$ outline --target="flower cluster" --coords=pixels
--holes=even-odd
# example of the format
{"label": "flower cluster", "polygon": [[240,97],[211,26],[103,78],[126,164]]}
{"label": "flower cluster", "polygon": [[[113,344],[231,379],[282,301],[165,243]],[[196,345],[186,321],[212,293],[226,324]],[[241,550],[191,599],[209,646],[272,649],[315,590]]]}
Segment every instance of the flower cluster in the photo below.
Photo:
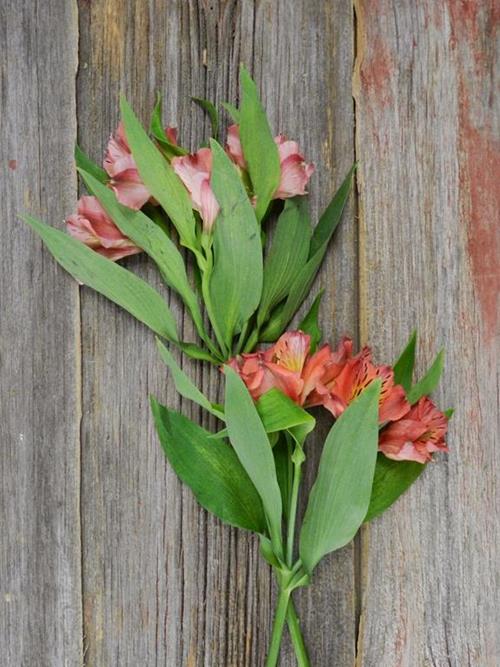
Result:
{"label": "flower cluster", "polygon": [[[201,148],[198,152],[192,155],[175,157],[172,161],[172,166],[190,193],[194,209],[200,213],[206,231],[210,231],[218,214],[219,207],[214,194],[210,186],[212,159],[210,148]],[[314,165],[307,163],[300,151],[297,143],[286,139],[285,135],[278,135],[274,140],[277,146],[280,160],[280,182],[274,194],[273,199],[286,199],[294,196],[306,194],[306,186],[314,170]],[[226,152],[237,167],[243,172],[247,172],[247,164],[243,153],[238,125],[231,125],[227,132]]]}
{"label": "flower cluster", "polygon": [[[114,260],[142,251],[122,234],[111,219],[103,210],[95,197],[82,197],[78,203],[78,212],[67,219],[68,232],[101,254]],[[123,123],[120,122],[115,133],[111,136],[106,149],[103,166],[109,178],[108,186],[113,189],[119,202],[132,209],[139,210],[148,202],[155,203],[141,179],[126,137]],[[192,154],[172,158],[172,167],[188,190],[193,208],[200,214],[205,232],[210,232],[219,211],[219,206],[210,184],[212,169],[212,149],[204,147]],[[314,170],[314,165],[306,162],[299,149],[297,142],[289,140],[281,134],[275,138],[280,160],[280,182],[273,198],[282,200],[299,195],[305,195],[308,182]],[[240,139],[238,125],[231,125],[227,132],[226,152],[245,178],[247,167]],[[177,130],[173,127],[167,127],[164,132],[171,144],[177,145]]]}
{"label": "flower cluster", "polygon": [[271,389],[276,387],[302,407],[324,406],[337,419],[349,404],[375,379],[380,379],[382,383],[379,405],[379,421],[381,425],[379,448],[387,457],[397,460],[410,460],[426,463],[435,451],[448,451],[444,439],[447,428],[447,417],[439,411],[428,397],[423,397],[412,407],[409,403],[402,386],[394,383],[394,371],[390,366],[373,364],[371,348],[365,347],[356,355],[352,355],[353,343],[349,338],[343,338],[335,350],[325,343],[315,354],[310,354],[310,336],[300,331],[294,331],[283,334],[275,344],[265,350],[232,358],[230,365],[241,377],[255,400]]}

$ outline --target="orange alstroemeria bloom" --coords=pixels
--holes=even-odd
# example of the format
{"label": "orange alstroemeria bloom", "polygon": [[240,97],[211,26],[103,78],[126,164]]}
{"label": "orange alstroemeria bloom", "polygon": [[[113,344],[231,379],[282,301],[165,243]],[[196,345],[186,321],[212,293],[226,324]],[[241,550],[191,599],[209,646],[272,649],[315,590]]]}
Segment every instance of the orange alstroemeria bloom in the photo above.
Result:
{"label": "orange alstroemeria bloom", "polygon": [[376,378],[382,378],[379,418],[381,423],[400,419],[410,408],[403,387],[394,384],[394,372],[389,366],[377,366],[372,362],[370,348],[365,348],[356,356],[352,358],[352,339],[343,338],[335,351],[329,345],[325,345],[310,356],[310,336],[300,331],[284,333],[273,346],[266,350],[238,356],[229,363],[241,376],[255,400],[273,387],[279,389],[302,407],[310,407],[322,405],[337,418],[352,401]]}
{"label": "orange alstroemeria bloom", "polygon": [[230,364],[241,376],[255,401],[272,388],[277,388],[301,406],[310,407],[324,404],[328,392],[328,388],[343,368],[352,351],[352,340],[344,338],[336,350],[332,350],[329,345],[324,345],[315,353],[310,356],[310,336],[300,331],[284,333],[276,343],[265,351],[241,355],[231,360]]}
{"label": "orange alstroemeria bloom", "polygon": [[448,421],[447,417],[437,409],[433,402],[425,395],[411,409],[403,418],[390,424],[380,433],[379,450],[387,457],[396,460],[412,460],[423,464],[430,460],[434,451],[449,451],[444,438],[447,431]]}
{"label": "orange alstroemeria bloom", "polygon": [[365,347],[359,354],[348,360],[346,364],[330,388],[329,396],[323,405],[337,418],[351,402],[374,380],[381,379],[382,385],[379,406],[379,421],[382,423],[399,419],[409,411],[410,406],[406,398],[405,392],[402,386],[394,384],[394,371],[390,366],[384,365],[377,366],[372,361],[370,348]]}

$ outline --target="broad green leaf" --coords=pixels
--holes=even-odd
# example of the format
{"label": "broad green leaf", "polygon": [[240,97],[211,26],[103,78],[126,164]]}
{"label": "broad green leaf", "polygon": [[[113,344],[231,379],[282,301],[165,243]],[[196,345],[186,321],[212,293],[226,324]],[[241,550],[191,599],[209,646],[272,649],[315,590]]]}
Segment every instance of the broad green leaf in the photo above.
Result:
{"label": "broad green leaf", "polygon": [[142,180],[147,189],[160,204],[167,214],[178,231],[181,243],[192,250],[198,251],[198,244],[195,234],[195,220],[190,199],[186,189],[170,165],[163,157],[157,148],[150,139],[126,100],[121,98],[121,112],[125,130],[125,134]]}
{"label": "broad green leaf", "polygon": [[240,135],[242,147],[256,198],[256,214],[259,221],[263,219],[272,198],[279,185],[280,179],[280,163],[278,149],[274,141],[266,114],[260,101],[256,86],[246,69],[241,65],[240,72],[240,80],[242,95],[240,110]]}
{"label": "broad green leaf", "polygon": [[162,147],[163,154],[170,160],[176,156],[188,154],[188,151],[181,147],[171,142],[168,138],[165,132],[162,121],[162,98],[160,93],[158,93],[156,103],[153,112],[150,125],[150,133]]}
{"label": "broad green leaf", "polygon": [[178,339],[175,320],[165,301],[150,285],[118,264],[100,255],[66,233],[44,224],[27,215],[24,220],[38,233],[59,264],[77,280],[99,292],[126,310],[160,336],[177,343]]}
{"label": "broad green leaf", "polygon": [[353,167],[323,214],[314,231],[312,236],[308,261],[297,274],[290,288],[288,296],[284,304],[276,309],[260,337],[262,341],[274,341],[283,331],[309,292],[325,254],[332,235],[340,220],[351,189],[354,167]]}
{"label": "broad green leaf", "polygon": [[227,102],[222,102],[222,106],[228,113],[231,117],[234,122],[234,123],[239,124],[241,119],[240,116],[240,111],[233,105]]}
{"label": "broad green leaf", "polygon": [[412,383],[415,360],[415,354],[417,338],[417,333],[415,329],[412,334],[406,346],[394,366],[394,383],[402,386],[407,393],[410,390]]}
{"label": "broad green leaf", "polygon": [[218,113],[216,108],[213,103],[208,100],[201,98],[195,97],[190,98],[203,110],[208,114],[211,123],[212,137],[218,140]]}
{"label": "broad green leaf", "polygon": [[90,192],[96,196],[105,210],[120,230],[138,246],[142,248],[155,262],[166,283],[179,294],[187,306],[195,324],[198,332],[202,338],[206,337],[204,329],[203,320],[198,300],[189,283],[183,259],[177,248],[163,230],[142,212],[133,210],[119,203],[113,191],[103,185],[84,170],[79,170]]}
{"label": "broad green leaf", "polygon": [[190,379],[179,366],[166,346],[157,338],[157,344],[161,358],[170,370],[176,389],[183,397],[196,403],[212,414],[220,419],[224,420],[224,414],[212,406],[212,404]]}
{"label": "broad green leaf", "polygon": [[275,553],[280,556],[281,548],[281,525],[282,509],[281,494],[277,480],[274,459],[270,443],[253,401],[242,380],[232,368],[225,366],[226,385],[225,400],[225,417],[230,440],[242,465],[252,481],[262,501],[268,521],[270,535]]}
{"label": "broad green leaf", "polygon": [[297,274],[308,259],[311,234],[311,226],[308,211],[307,200],[304,196],[286,200],[284,209],[278,220],[272,245],[264,263],[264,276],[262,296],[258,316],[258,325],[261,326],[270,310],[287,296],[289,289]]}
{"label": "broad green leaf", "polygon": [[328,244],[340,220],[352,187],[353,176],[357,165],[353,165],[343,182],[328,206],[323,213],[314,230],[311,241],[310,252],[310,258],[317,252],[324,248],[323,253]]}
{"label": "broad green leaf", "polygon": [[310,354],[314,353],[316,350],[323,337],[319,324],[319,307],[324,292],[323,288],[318,294],[314,300],[309,311],[299,325],[298,329],[309,335],[311,338]]}
{"label": "broad green leaf", "polygon": [[106,184],[109,180],[109,176],[105,170],[90,159],[76,143],[74,155],[77,168],[82,169],[89,173],[100,182]]}
{"label": "broad green leaf", "polygon": [[226,523],[262,534],[266,529],[266,520],[259,495],[233,450],[227,442],[210,439],[211,434],[182,415],[159,404],[155,399],[151,397],[151,405],[156,427],[162,447],[172,467],[181,480],[190,487],[199,503]]}
{"label": "broad green leaf", "polygon": [[279,389],[273,388],[261,396],[256,403],[257,411],[263,423],[265,429],[267,433],[273,433],[288,430],[292,432],[294,436],[298,438],[300,442],[304,441],[306,436],[314,429],[316,421],[313,416],[303,409],[282,392]]}
{"label": "broad green leaf", "polygon": [[[303,443],[308,434],[313,430],[316,423],[314,417],[295,403],[287,396],[277,389],[273,388],[260,397],[255,404],[257,411],[266,432],[270,436],[287,430],[293,438]],[[224,413],[211,403],[213,413],[224,421]],[[217,433],[217,437],[227,437],[227,429],[223,429]],[[201,405],[201,401],[197,401]],[[193,398],[190,400],[197,400]]]}
{"label": "broad green leaf", "polygon": [[226,346],[230,348],[233,335],[239,332],[258,306],[262,290],[263,270],[262,250],[259,227],[252,206],[236,169],[219,144],[211,139],[213,162],[213,168],[211,184],[220,207],[220,211],[214,225],[213,243],[214,253],[214,267],[209,286],[213,310],[211,314],[223,336]]}
{"label": "broad green leaf", "polygon": [[368,509],[364,521],[369,521],[381,514],[393,504],[409,487],[419,476],[423,472],[425,465],[412,461],[397,461],[389,459],[381,453],[378,453],[373,482],[372,492]]}
{"label": "broad green leaf", "polygon": [[322,557],[328,553],[342,547],[352,539],[363,521],[369,505],[378,446],[378,409],[381,381],[373,382],[351,403],[334,424],[327,437],[320,461],[317,477],[310,494],[300,537],[300,555],[306,571],[310,574]]}
{"label": "broad green leaf", "polygon": [[431,394],[437,387],[444,367],[444,350],[441,350],[436,357],[432,365],[422,379],[414,385],[408,393],[407,397],[410,404],[412,405],[416,403],[422,396]]}

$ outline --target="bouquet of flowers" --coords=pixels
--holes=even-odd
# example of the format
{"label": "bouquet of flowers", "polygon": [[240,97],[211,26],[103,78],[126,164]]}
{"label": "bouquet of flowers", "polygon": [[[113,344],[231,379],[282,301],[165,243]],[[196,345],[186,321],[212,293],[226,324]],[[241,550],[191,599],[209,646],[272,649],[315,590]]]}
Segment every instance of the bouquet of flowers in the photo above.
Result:
{"label": "bouquet of flowers", "polygon": [[[416,480],[435,451],[447,451],[445,436],[452,410],[441,412],[429,397],[439,381],[443,365],[443,351],[417,383],[413,378],[417,338],[414,332],[394,366],[375,364],[368,346],[355,354],[352,340],[345,336],[335,347],[324,341],[318,319],[321,291],[296,330],[285,331],[310,291],[350,193],[354,166],[315,225],[308,214],[306,189],[315,167],[302,156],[297,143],[280,134],[274,138],[254,82],[242,67],[240,106],[223,105],[233,120],[221,144],[218,111],[208,100],[194,100],[211,116],[212,138],[193,155],[180,145],[175,128],[163,126],[160,97],[146,131],[124,98],[121,102],[121,122],[108,144],[102,168],[76,147],[76,166],[90,194],[81,197],[67,224],[68,234],[28,216],[24,219],[38,233],[57,261],[80,283],[93,288],[135,316],[156,334],[159,352],[179,393],[217,418],[219,427],[212,433],[151,397],[151,406],[161,446],[178,477],[190,487],[200,504],[225,522],[257,534],[262,555],[274,570],[279,591],[267,665],[277,664],[284,627],[288,626],[299,665],[310,665],[292,598],[295,590],[310,583],[317,563],[326,555],[351,541],[361,525],[382,513]],[[173,313],[157,290],[115,261],[143,251],[154,261],[166,285],[178,294],[192,319],[198,338],[195,342],[181,340]],[[301,473],[307,454],[307,440],[317,424],[311,408],[325,408],[334,421],[324,443],[317,475],[303,517],[298,516]],[[225,402],[219,405],[203,394],[178,365],[168,346],[173,345],[192,358],[218,365],[225,388]]]}

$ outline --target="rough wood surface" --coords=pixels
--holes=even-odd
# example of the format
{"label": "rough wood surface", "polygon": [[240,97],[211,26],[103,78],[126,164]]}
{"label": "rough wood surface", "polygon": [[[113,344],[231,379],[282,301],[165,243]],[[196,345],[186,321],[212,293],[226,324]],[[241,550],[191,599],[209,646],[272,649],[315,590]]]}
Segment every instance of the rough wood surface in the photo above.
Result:
{"label": "rough wood surface", "polygon": [[446,345],[446,369],[437,400],[455,407],[449,439],[451,455],[439,458],[396,506],[364,531],[362,555],[362,618],[358,649],[359,666],[468,665],[491,667],[500,664],[498,571],[500,538],[498,515],[498,373],[499,217],[500,178],[498,76],[494,34],[499,18],[492,2],[399,2],[359,0],[356,5],[358,50],[354,88],[356,103],[356,141],[359,163],[361,333],[371,340],[381,358],[394,359],[415,325],[420,335],[418,371],[423,372],[441,345]]}
{"label": "rough wood surface", "polygon": [[[165,388],[166,374],[158,362],[152,335],[104,300],[86,292],[82,294],[83,388],[82,500],[85,633],[88,664],[136,664],[154,657],[161,664],[262,665],[270,632],[272,587],[268,569],[260,560],[255,539],[224,527],[198,508],[189,491],[182,488],[161,457],[147,408],[146,397],[150,391],[172,406],[180,404],[172,387]],[[353,27],[351,3],[338,3],[337,17],[325,2],[309,13],[300,1],[289,14],[287,3],[196,2],[160,3],[126,3],[118,8],[114,1],[80,6],[81,66],[78,82],[79,137],[84,148],[98,158],[117,117],[116,95],[123,89],[146,120],[158,89],[165,95],[165,122],[178,124],[182,141],[195,148],[206,135],[207,126],[200,111],[188,100],[191,94],[220,101],[237,99],[237,71],[240,60],[254,68],[275,129],[303,138],[304,149],[319,163],[321,183],[316,182],[313,192],[313,213],[318,212],[353,161],[353,121],[350,82],[353,60]],[[306,612],[305,627],[316,661],[335,653],[342,663],[353,662],[355,647],[354,575],[351,547],[318,573],[318,588],[301,595],[300,605]],[[346,268],[342,284],[340,271],[327,285],[325,324],[340,309],[346,326],[356,331],[356,304],[339,296],[355,286],[356,255],[352,216],[347,216],[336,250]],[[208,391],[217,389],[218,374],[186,364]],[[153,270],[139,257],[133,266],[158,283]],[[290,651],[284,650],[283,664],[294,664]],[[335,632],[320,622],[331,617]],[[337,58],[326,57],[335,48]],[[308,108],[300,103],[308,96]],[[301,131],[309,122],[310,132]]]}
{"label": "rough wood surface", "polygon": [[76,130],[74,83],[77,65],[77,4],[61,0],[45,4],[26,1],[0,4],[0,37],[2,60],[0,67],[0,172],[1,247],[0,278],[1,309],[0,324],[0,529],[0,662],[11,667],[41,665],[80,665],[82,658],[81,570],[79,493],[80,481],[80,373],[78,288],[74,281],[54,264],[18,216],[28,211],[58,225],[76,198],[76,179],[73,164],[73,146]]}
{"label": "rough wood surface", "polygon": [[[8,536],[0,546],[0,645],[3,665],[72,666],[253,667],[263,665],[270,628],[274,590],[253,538],[224,526],[201,510],[164,461],[149,417],[148,394],[199,419],[200,411],[180,402],[157,356],[152,335],[118,308],[68,278],[15,217],[23,209],[59,224],[74,207],[77,186],[71,158],[74,138],[97,160],[118,120],[118,93],[123,91],[146,122],[158,89],[164,93],[164,123],[178,124],[182,141],[194,148],[207,136],[208,124],[188,96],[237,101],[237,64],[244,61],[256,75],[274,128],[297,138],[319,169],[310,188],[313,215],[321,210],[356,156],[359,161],[357,203],[353,199],[315,287],[325,286],[322,327],[332,340],[346,332],[372,342],[381,361],[394,358],[415,324],[420,329],[420,372],[443,342],[448,349],[446,375],[438,400],[455,406],[449,457],[440,459],[393,510],[364,530],[360,539],[320,565],[313,585],[296,596],[313,662],[316,667],[453,665],[492,666],[500,662],[497,645],[499,530],[494,448],[498,393],[494,372],[498,281],[498,102],[495,108],[494,2],[411,2],[324,0],[90,0],[4,1],[0,7],[1,97],[2,316],[0,322],[2,489],[0,517]],[[218,373],[187,361],[184,369],[215,399],[219,382]],[[127,259],[128,265],[161,289],[155,269],[141,256]],[[171,301],[187,339],[194,333],[177,300]],[[310,448],[308,485],[318,459],[320,437]],[[296,664],[286,643],[281,658],[282,667]]]}

